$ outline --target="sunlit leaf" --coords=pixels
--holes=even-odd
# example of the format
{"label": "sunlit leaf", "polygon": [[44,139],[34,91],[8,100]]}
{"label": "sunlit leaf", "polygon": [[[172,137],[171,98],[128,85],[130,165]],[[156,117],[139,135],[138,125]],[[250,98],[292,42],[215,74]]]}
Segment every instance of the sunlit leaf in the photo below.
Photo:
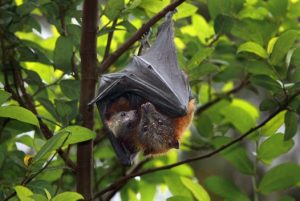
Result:
{"label": "sunlit leaf", "polygon": [[64,192],[60,194],[59,194],[52,198],[52,201],[64,201],[68,200],[69,201],[73,201],[82,200],[83,198],[83,196],[76,192]]}
{"label": "sunlit leaf", "polygon": [[209,201],[211,200],[208,194],[204,188],[200,185],[198,183],[194,182],[191,180],[187,178],[183,177],[181,177],[181,180],[186,187],[191,191],[197,200],[202,201]]}
{"label": "sunlit leaf", "polygon": [[192,201],[195,199],[183,196],[173,196],[171,197],[170,197],[166,200],[169,201],[184,201],[182,200],[187,201]]}
{"label": "sunlit leaf", "polygon": [[0,107],[0,117],[11,118],[11,119],[15,119],[19,121],[31,124],[37,126],[39,126],[39,124],[38,120],[34,114],[30,111],[22,107],[16,106],[3,106],[5,107]]}
{"label": "sunlit leaf", "polygon": [[17,186],[14,187],[14,188],[20,201],[33,201],[35,200],[30,197],[32,194],[33,196],[33,192],[29,189],[23,186],[19,185]]}
{"label": "sunlit leaf", "polygon": [[68,133],[70,134],[66,142],[66,144],[74,144],[85,141],[90,140],[94,138],[95,138],[96,134],[95,132],[87,128],[80,126],[69,126],[59,131],[63,133]]}
{"label": "sunlit leaf", "polygon": [[253,42],[247,42],[239,46],[239,49],[238,47],[237,53],[244,52],[248,52],[253,53],[262,58],[267,58],[268,56],[268,55],[265,49],[258,44]]}
{"label": "sunlit leaf", "polygon": [[284,118],[286,111],[282,111],[274,117],[269,121],[261,128],[260,133],[265,136],[270,136],[275,134],[278,129],[282,126],[284,122]]}

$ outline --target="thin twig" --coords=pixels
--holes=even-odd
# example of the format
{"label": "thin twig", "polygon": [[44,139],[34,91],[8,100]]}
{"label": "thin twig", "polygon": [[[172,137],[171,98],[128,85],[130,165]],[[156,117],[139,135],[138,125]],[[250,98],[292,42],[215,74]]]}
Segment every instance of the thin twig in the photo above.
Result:
{"label": "thin twig", "polygon": [[117,17],[115,20],[114,18],[114,20],[111,27],[112,30],[108,33],[107,41],[105,51],[103,58],[103,61],[105,61],[105,60],[109,55],[111,47],[111,45],[115,29],[118,19]]}

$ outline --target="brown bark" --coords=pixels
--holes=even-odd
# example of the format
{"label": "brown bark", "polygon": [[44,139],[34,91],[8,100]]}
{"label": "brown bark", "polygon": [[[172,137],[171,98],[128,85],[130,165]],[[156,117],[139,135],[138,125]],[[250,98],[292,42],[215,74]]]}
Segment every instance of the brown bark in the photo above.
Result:
{"label": "brown bark", "polygon": [[[98,10],[98,4],[97,0],[85,0],[83,7],[82,30],[81,45],[80,49],[81,63],[81,83],[80,106],[80,112],[83,126],[92,129],[93,127],[93,122],[94,118],[93,113],[93,106],[89,106],[88,104],[94,97],[96,82],[96,77],[97,55],[96,50],[97,38],[97,34],[98,26],[97,28]],[[81,193],[84,196],[85,200],[92,200],[92,174],[93,160],[92,156],[93,148],[93,141],[92,140],[80,143],[79,142],[77,149],[77,173],[76,177],[77,181],[77,192]]]}

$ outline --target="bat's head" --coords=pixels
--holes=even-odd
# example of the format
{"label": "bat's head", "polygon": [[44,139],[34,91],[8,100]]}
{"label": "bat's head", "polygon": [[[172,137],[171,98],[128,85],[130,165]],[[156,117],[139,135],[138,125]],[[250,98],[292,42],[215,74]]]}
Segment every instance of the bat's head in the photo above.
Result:
{"label": "bat's head", "polygon": [[135,127],[138,120],[138,114],[136,110],[131,110],[129,111],[122,111],[115,114],[111,117],[107,123],[109,128],[115,136],[119,137],[123,135],[130,134],[130,131]]}
{"label": "bat's head", "polygon": [[141,118],[139,124],[139,136],[143,149],[145,155],[163,153],[167,151],[172,148],[179,148],[179,143],[175,136],[175,128],[174,124],[173,119],[159,112],[152,103],[148,102],[141,105]]}

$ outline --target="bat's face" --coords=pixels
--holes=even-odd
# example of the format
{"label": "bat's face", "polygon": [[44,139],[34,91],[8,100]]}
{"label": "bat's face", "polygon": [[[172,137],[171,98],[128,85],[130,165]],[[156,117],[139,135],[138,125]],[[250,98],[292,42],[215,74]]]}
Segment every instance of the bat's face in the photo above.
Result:
{"label": "bat's face", "polygon": [[130,111],[124,111],[117,113],[112,116],[108,122],[108,126],[109,128],[115,136],[119,136],[127,133],[130,134],[130,132],[127,132],[133,129],[137,121],[138,117],[137,111],[136,110],[132,110]]}
{"label": "bat's face", "polygon": [[149,102],[141,105],[141,117],[139,125],[139,133],[141,142],[143,146],[145,155],[163,153],[167,151],[172,148],[179,148],[179,144],[177,139],[175,138],[174,131],[175,130],[173,120],[165,115],[156,110],[155,106]]}

